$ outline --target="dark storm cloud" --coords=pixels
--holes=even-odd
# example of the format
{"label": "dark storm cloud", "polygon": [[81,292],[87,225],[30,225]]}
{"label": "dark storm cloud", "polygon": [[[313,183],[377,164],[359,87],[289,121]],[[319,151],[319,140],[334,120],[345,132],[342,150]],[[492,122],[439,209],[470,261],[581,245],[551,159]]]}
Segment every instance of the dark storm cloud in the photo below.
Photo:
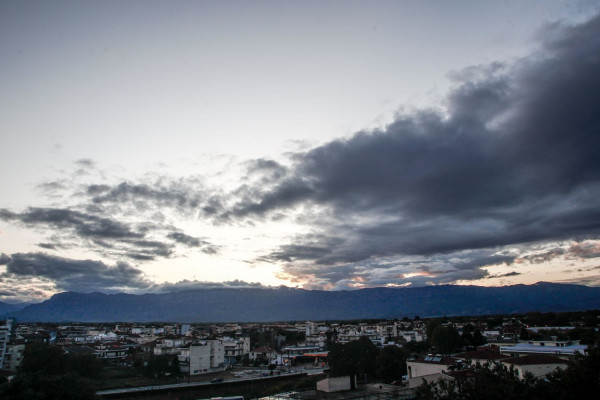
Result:
{"label": "dark storm cloud", "polygon": [[49,280],[60,290],[68,290],[84,292],[99,290],[107,291],[128,288],[146,288],[150,284],[143,275],[141,271],[125,263],[118,263],[113,266],[107,265],[99,261],[87,260],[76,260],[53,256],[42,253],[18,253],[10,256],[10,260],[6,264],[6,272],[2,274],[2,278],[35,278]]}
{"label": "dark storm cloud", "polygon": [[[376,256],[449,254],[467,249],[495,249],[500,245],[600,235],[600,69],[600,15],[582,25],[570,27],[556,25],[547,28],[547,38],[539,52],[512,65],[500,64],[470,68],[454,75],[458,82],[446,99],[446,112],[423,110],[403,114],[383,130],[360,132],[345,140],[337,140],[296,156],[297,164],[274,187],[246,189],[230,215],[241,217],[259,217],[288,210],[299,205],[315,205],[330,210],[314,227],[321,237],[305,236],[270,253],[273,259],[290,262],[305,260],[328,265],[365,260]],[[477,270],[477,265],[464,265],[463,270]]]}
{"label": "dark storm cloud", "polygon": [[[58,230],[67,233],[67,237],[61,237],[55,234],[51,236],[49,242],[39,244],[40,247],[48,249],[59,249],[72,246],[68,240],[84,240],[87,244],[104,255],[123,257],[134,260],[149,261],[158,258],[171,258],[174,253],[174,244],[167,240],[158,240],[150,239],[149,235],[155,236],[161,234],[164,229],[162,226],[151,223],[143,223],[133,224],[121,222],[112,218],[100,217],[92,213],[88,213],[67,209],[45,208],[30,208],[21,214],[0,208],[0,219],[19,222],[27,226],[42,229],[50,230],[54,232]],[[181,243],[193,244],[193,238],[181,233],[171,236],[166,233],[166,237]],[[218,248],[205,240],[197,243],[203,252],[210,254],[216,253]]]}

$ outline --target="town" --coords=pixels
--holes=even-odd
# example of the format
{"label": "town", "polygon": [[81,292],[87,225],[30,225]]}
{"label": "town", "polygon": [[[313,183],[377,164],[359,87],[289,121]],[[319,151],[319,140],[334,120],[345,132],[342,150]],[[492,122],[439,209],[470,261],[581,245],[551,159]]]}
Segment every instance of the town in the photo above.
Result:
{"label": "town", "polygon": [[[95,396],[110,398],[126,398],[141,391],[148,395],[177,392],[178,398],[186,398],[184,390],[202,389],[208,385],[214,395],[219,387],[231,388],[235,382],[280,382],[279,386],[262,384],[251,397],[288,397],[307,398],[309,392],[333,393],[359,391],[361,398],[413,398],[422,385],[433,385],[440,380],[453,381],[473,377],[473,366],[502,366],[520,380],[542,378],[547,374],[566,369],[573,360],[584,357],[599,344],[598,326],[600,311],[567,313],[534,313],[500,316],[419,318],[395,320],[329,321],[206,324],[170,323],[136,324],[132,323],[74,324],[20,323],[12,319],[4,320],[0,327],[0,372],[4,387],[8,387],[43,362],[55,372],[66,365],[76,365],[77,373],[85,378]],[[290,388],[293,394],[281,395],[272,391],[281,387]],[[50,365],[62,357],[72,360],[59,366]]]}

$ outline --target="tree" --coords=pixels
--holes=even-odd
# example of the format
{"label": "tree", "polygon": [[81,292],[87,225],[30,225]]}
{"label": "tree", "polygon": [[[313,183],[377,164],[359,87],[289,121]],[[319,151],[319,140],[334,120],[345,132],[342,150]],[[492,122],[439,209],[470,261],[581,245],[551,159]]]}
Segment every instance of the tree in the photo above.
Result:
{"label": "tree", "polygon": [[[331,376],[349,376],[354,377],[358,375],[362,377],[366,376],[368,378],[376,376],[377,364],[377,357],[379,350],[367,337],[363,336],[358,340],[343,344],[336,343],[332,345],[328,357]],[[351,379],[351,387],[354,388],[354,379]]]}
{"label": "tree", "polygon": [[442,325],[442,323],[441,319],[431,319],[427,321],[426,328],[426,335],[429,345],[431,345],[431,340],[433,332],[437,327]]}
{"label": "tree", "polygon": [[557,399],[579,399],[592,398],[600,392],[600,348],[596,347],[589,351],[588,356],[581,356],[571,363],[567,369],[563,370],[558,370],[547,376],[551,386],[550,391]]}
{"label": "tree", "polygon": [[402,376],[406,374],[406,364],[407,352],[398,346],[385,346],[379,353],[376,359],[377,361],[377,377],[385,383],[390,383],[401,378]]}
{"label": "tree", "polygon": [[170,367],[170,358],[166,355],[160,355],[151,357],[143,371],[143,375],[149,378],[156,378],[164,376],[169,371]]}
{"label": "tree", "polygon": [[25,374],[28,373],[40,373],[48,375],[58,375],[65,374],[67,371],[69,362],[66,354],[59,348],[40,343],[32,343],[27,345],[23,354],[23,359],[19,368],[19,373]]}
{"label": "tree", "polygon": [[101,375],[101,364],[91,355],[82,355],[66,354],[58,348],[44,344],[35,343],[27,346],[24,352],[24,357],[18,372],[14,379],[0,389],[0,398],[10,400],[49,400],[54,399],[77,400],[83,400],[96,399],[95,390],[89,378]]}
{"label": "tree", "polygon": [[31,373],[23,374],[19,373],[4,389],[0,394],[0,398],[7,400],[54,400],[58,399],[65,400],[89,400],[96,399],[95,390],[90,381],[80,377],[76,374],[72,373],[57,375],[48,375],[40,373]]}
{"label": "tree", "polygon": [[480,330],[477,327],[474,332],[473,334],[474,346],[480,346],[486,343],[486,339],[485,338],[482,334]]}
{"label": "tree", "polygon": [[417,388],[415,392],[415,398],[418,400],[445,400],[462,399],[485,400],[526,399],[536,399],[533,392],[533,388],[530,381],[521,381],[512,371],[507,369],[500,365],[496,365],[491,368],[483,367],[476,367],[473,371],[473,375],[468,378],[460,380],[448,379],[441,379],[436,382],[425,383]]}
{"label": "tree", "polygon": [[462,380],[442,380],[426,383],[417,388],[415,394],[417,400],[451,400],[455,399],[486,400],[502,400],[506,399],[527,400],[577,400],[593,398],[600,392],[600,349],[594,347],[587,356],[582,356],[575,360],[564,370],[557,370],[543,378],[535,378],[529,374],[522,380],[518,378],[512,369],[508,369],[497,363],[490,368],[480,366],[473,369],[472,377]]}
{"label": "tree", "polygon": [[433,329],[431,339],[431,343],[440,353],[445,354],[450,354],[456,351],[460,347],[461,343],[461,338],[458,332],[454,327],[450,326],[438,326]]}

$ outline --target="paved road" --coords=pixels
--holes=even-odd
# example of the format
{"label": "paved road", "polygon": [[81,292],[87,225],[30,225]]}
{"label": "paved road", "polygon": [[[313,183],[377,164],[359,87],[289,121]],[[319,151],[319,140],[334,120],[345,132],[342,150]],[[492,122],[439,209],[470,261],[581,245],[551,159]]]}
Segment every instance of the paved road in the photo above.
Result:
{"label": "paved road", "polygon": [[252,376],[228,379],[218,383],[205,382],[189,382],[191,383],[184,382],[172,384],[147,386],[131,388],[122,388],[99,391],[95,393],[100,396],[105,395],[110,395],[143,392],[165,390],[190,387],[205,387],[213,385],[221,385],[225,383],[229,383],[272,379],[280,377],[301,376],[308,374],[322,373],[322,370],[314,369],[309,370],[301,370],[294,372],[284,372],[280,375],[256,376]]}

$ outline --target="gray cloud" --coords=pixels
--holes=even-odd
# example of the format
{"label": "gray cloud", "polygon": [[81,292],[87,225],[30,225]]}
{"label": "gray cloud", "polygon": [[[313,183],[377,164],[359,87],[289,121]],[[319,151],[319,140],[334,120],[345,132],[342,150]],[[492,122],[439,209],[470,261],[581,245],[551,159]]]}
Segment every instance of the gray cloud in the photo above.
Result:
{"label": "gray cloud", "polygon": [[207,241],[179,232],[172,232],[167,235],[167,238],[171,239],[178,243],[182,244],[188,247],[197,247],[202,249],[200,250],[207,254],[217,254],[219,249],[218,246],[213,245]]}
{"label": "gray cloud", "polygon": [[[102,254],[139,261],[149,261],[158,258],[169,258],[173,256],[175,251],[175,244],[171,242],[167,238],[187,246],[198,247],[207,254],[214,254],[218,252],[218,247],[205,240],[200,240],[178,232],[170,232],[161,240],[149,239],[149,234],[155,236],[162,233],[167,228],[151,223],[124,223],[111,218],[97,216],[93,213],[86,213],[68,209],[46,208],[30,208],[22,213],[17,213],[4,209],[0,209],[0,219],[18,222],[30,227],[46,229],[53,232],[48,242],[40,243],[40,247],[51,250],[67,248],[74,245],[68,241],[79,240],[84,240],[86,246],[94,248]],[[55,234],[57,230],[67,233],[67,237],[62,237]]]}
{"label": "gray cloud", "polygon": [[8,264],[9,261],[10,263],[11,258],[6,254],[5,253],[1,253],[0,256],[0,265],[4,265]]}
{"label": "gray cloud", "polygon": [[39,225],[52,227],[58,229],[66,229],[73,230],[79,237],[94,238],[100,238],[125,239],[140,238],[144,235],[134,231],[127,225],[109,218],[83,213],[67,209],[49,208],[29,208],[26,212],[20,213],[15,213],[5,209],[0,209],[0,219],[11,221],[18,221],[28,226],[34,226]]}
{"label": "gray cloud", "polygon": [[164,183],[158,182],[153,185],[142,183],[137,184],[128,182],[123,182],[115,186],[101,185],[89,185],[87,189],[87,194],[91,196],[93,202],[100,205],[105,204],[120,204],[132,206],[139,209],[145,209],[150,208],[149,204],[168,206],[178,208],[182,210],[195,209],[199,207],[203,197],[199,191],[193,191],[189,183],[184,183],[170,182]]}
{"label": "gray cloud", "polygon": [[390,285],[405,285],[418,286],[453,283],[459,280],[476,280],[490,277],[486,269],[481,267],[496,265],[510,265],[515,259],[514,255],[502,254],[492,249],[483,249],[479,250],[469,250],[447,254],[441,254],[430,256],[407,256],[379,257],[361,261],[325,267],[311,262],[291,262],[284,265],[282,277],[287,278],[291,277],[292,282],[310,281],[307,287],[314,288],[350,289],[360,287],[376,287]]}
{"label": "gray cloud", "polygon": [[[78,238],[103,255],[143,261],[176,256],[176,249],[195,249],[212,255],[220,249],[202,238],[187,235],[167,222],[167,213],[174,210],[188,217],[204,218],[212,222],[253,225],[267,219],[289,218],[307,227],[310,233],[291,237],[289,242],[268,251],[258,260],[283,264],[283,273],[293,281],[309,280],[308,287],[350,288],[357,284],[365,285],[446,283],[491,277],[482,266],[515,262],[515,255],[498,252],[509,246],[548,241],[573,240],[577,242],[566,252],[559,248],[520,258],[532,262],[545,262],[563,254],[592,259],[600,253],[594,240],[600,233],[600,28],[600,15],[578,26],[547,26],[539,52],[511,64],[499,63],[468,68],[453,74],[454,87],[445,99],[445,110],[425,109],[401,113],[386,128],[361,132],[291,156],[291,167],[269,159],[248,160],[240,187],[228,193],[205,187],[199,178],[177,179],[162,177],[136,182],[123,180],[120,184],[90,183],[74,197],[83,202],[74,208],[30,208],[20,213],[0,208],[0,219],[62,233],[38,245],[51,250],[71,246]],[[66,280],[61,276],[53,277],[41,267],[53,261],[35,252],[30,262],[23,254],[8,261],[0,255],[0,262],[26,267],[26,260],[48,279]],[[69,182],[54,181],[40,187],[53,192],[64,189]],[[95,168],[93,160],[81,159],[74,164],[84,172]],[[115,267],[81,261],[71,261],[103,272]],[[210,283],[184,280],[178,287],[202,286]],[[128,222],[131,215],[153,222],[146,224]],[[75,268],[75,264],[64,262],[61,271],[67,272],[65,265]],[[139,281],[132,278],[132,287],[141,287]],[[520,272],[515,271],[502,275],[508,277]]]}
{"label": "gray cloud", "polygon": [[514,271],[509,272],[504,274],[500,274],[492,275],[487,276],[488,279],[495,278],[499,278],[516,276],[521,275],[521,273]]}
{"label": "gray cloud", "polygon": [[116,291],[134,288],[147,288],[150,284],[141,271],[125,263],[117,263],[112,267],[99,261],[87,260],[76,260],[53,256],[42,253],[18,253],[10,256],[10,260],[6,264],[7,271],[1,276],[4,278],[32,278],[45,279],[54,284],[58,290],[87,292],[100,290],[105,291]]}
{"label": "gray cloud", "polygon": [[572,254],[578,257],[585,258],[595,258],[600,257],[600,241],[583,241],[585,242],[574,243],[570,246],[569,251]]}
{"label": "gray cloud", "polygon": [[[445,114],[431,109],[402,114],[385,129],[358,133],[347,139],[334,141],[295,156],[297,164],[273,186],[246,188],[227,216],[260,218],[304,205],[316,205],[328,212],[313,219],[315,233],[300,237],[270,253],[266,258],[291,263],[314,263],[331,267],[346,263],[364,263],[374,257],[449,254],[470,249],[488,249],[489,256],[500,247],[513,244],[598,236],[600,230],[600,73],[600,15],[579,26],[551,26],[540,51],[511,65],[498,63],[470,68],[455,74],[456,86],[447,96]],[[455,270],[478,271],[478,266],[456,264]],[[328,281],[325,272],[318,275]]]}
{"label": "gray cloud", "polygon": [[95,167],[95,163],[93,160],[85,158],[77,160],[76,159],[75,163],[77,166],[85,168],[93,168]]}
{"label": "gray cloud", "polygon": [[170,292],[188,290],[203,289],[226,288],[234,289],[253,288],[269,288],[272,286],[267,286],[257,282],[246,282],[241,280],[237,280],[221,282],[208,282],[193,280],[183,280],[175,283],[164,283],[152,286],[149,290],[153,292]]}

